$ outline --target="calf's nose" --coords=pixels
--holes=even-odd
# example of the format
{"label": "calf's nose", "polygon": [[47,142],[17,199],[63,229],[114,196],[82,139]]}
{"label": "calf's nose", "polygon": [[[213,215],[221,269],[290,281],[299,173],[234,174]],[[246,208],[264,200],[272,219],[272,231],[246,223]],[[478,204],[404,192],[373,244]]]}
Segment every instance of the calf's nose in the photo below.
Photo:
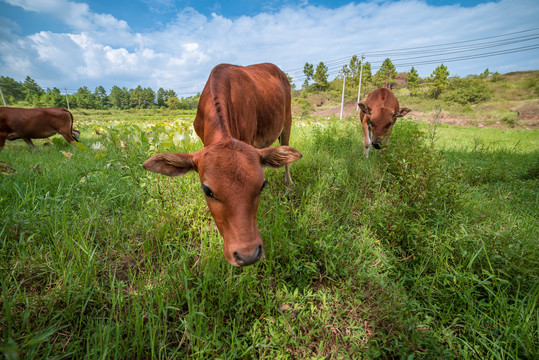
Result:
{"label": "calf's nose", "polygon": [[244,254],[240,254],[239,252],[234,252],[234,257],[238,265],[244,267],[242,266],[247,266],[255,263],[259,260],[260,260],[263,255],[264,252],[261,245],[256,248],[256,249],[252,254],[248,255]]}
{"label": "calf's nose", "polygon": [[381,143],[377,142],[372,142],[372,145],[374,148],[379,150],[381,147]]}

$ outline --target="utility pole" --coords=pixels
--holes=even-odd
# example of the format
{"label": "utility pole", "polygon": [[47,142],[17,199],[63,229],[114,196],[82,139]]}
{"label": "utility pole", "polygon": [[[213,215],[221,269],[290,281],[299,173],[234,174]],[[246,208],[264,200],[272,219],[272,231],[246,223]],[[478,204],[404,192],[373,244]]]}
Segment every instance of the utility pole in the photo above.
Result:
{"label": "utility pole", "polygon": [[359,105],[361,89],[362,77],[362,71],[365,57],[362,53],[361,60],[360,75],[359,80],[359,84],[358,95],[356,105],[356,111],[359,110]]}
{"label": "utility pole", "polygon": [[4,106],[4,107],[7,106],[4,98],[3,93],[1,89],[1,86],[0,88],[0,95],[1,95]]}
{"label": "utility pole", "polygon": [[341,106],[340,119],[342,122],[343,112],[344,102],[345,84],[346,76],[347,78],[348,69],[345,64],[345,66],[343,68],[343,86],[342,95]]}
{"label": "utility pole", "polygon": [[65,94],[67,106],[67,107],[70,112],[70,107],[68,99],[67,89],[65,87]]}

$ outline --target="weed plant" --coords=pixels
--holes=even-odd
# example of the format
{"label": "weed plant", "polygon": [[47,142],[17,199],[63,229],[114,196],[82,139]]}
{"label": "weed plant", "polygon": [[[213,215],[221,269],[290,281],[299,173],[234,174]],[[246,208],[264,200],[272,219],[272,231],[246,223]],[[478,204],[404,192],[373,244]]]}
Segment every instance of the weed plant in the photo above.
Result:
{"label": "weed plant", "polygon": [[32,152],[23,142],[8,143],[0,156],[5,169],[0,176],[0,318],[1,350],[6,358],[100,358],[343,359],[347,358],[468,359],[534,359],[538,356],[539,246],[538,212],[539,205],[537,169],[539,147],[531,134],[512,130],[513,143],[491,142],[500,129],[472,129],[478,146],[456,141],[454,126],[431,129],[411,121],[398,121],[388,146],[364,159],[360,125],[354,121],[339,122],[332,120],[324,124],[299,123],[293,128],[292,143],[304,156],[290,167],[295,187],[285,188],[283,170],[266,169],[268,181],[258,211],[258,225],[265,242],[266,257],[247,269],[231,267],[222,256],[222,240],[205,205],[197,174],[171,179],[142,170],[141,163],[154,153],[165,151],[193,152],[202,146],[183,125],[154,124],[148,127],[132,122],[83,128],[81,140],[85,147],[72,148],[61,139]]}

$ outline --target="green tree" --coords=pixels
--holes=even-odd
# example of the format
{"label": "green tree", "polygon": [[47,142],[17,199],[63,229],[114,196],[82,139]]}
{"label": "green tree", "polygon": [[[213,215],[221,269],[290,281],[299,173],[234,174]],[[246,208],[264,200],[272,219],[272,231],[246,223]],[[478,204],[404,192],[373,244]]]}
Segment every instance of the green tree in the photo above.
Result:
{"label": "green tree", "polygon": [[320,62],[317,67],[315,72],[313,76],[313,79],[319,90],[322,90],[327,87],[328,83],[328,67],[322,62]]}
{"label": "green tree", "polygon": [[296,89],[296,85],[293,81],[293,78],[287,74],[286,75],[290,85],[291,89],[294,90]]}
{"label": "green tree", "polygon": [[163,88],[159,88],[156,94],[157,96],[157,105],[160,107],[165,107],[166,96],[165,91]]}
{"label": "green tree", "polygon": [[411,70],[410,71],[406,76],[405,78],[406,82],[406,86],[409,90],[411,95],[413,96],[417,95],[417,91],[419,87],[419,83],[420,79],[417,70],[412,66]]}
{"label": "green tree", "polygon": [[8,105],[13,103],[17,101],[22,101],[25,97],[25,93],[24,89],[23,84],[9,77],[0,76],[0,87],[4,96],[4,98]]}
{"label": "green tree", "polygon": [[363,64],[362,79],[362,88],[373,81],[372,78],[372,72],[371,65],[369,62],[365,62],[364,66]]}
{"label": "green tree", "polygon": [[178,97],[174,90],[170,89],[165,91],[165,99],[167,99],[169,97]]}
{"label": "green tree", "polygon": [[77,107],[85,109],[96,109],[98,106],[96,98],[86,86],[84,86],[79,88],[77,92],[74,95],[74,101],[69,103],[73,107]]}
{"label": "green tree", "polygon": [[358,55],[353,55],[350,61],[348,66],[349,70],[349,74],[348,76],[353,79],[359,78],[361,65],[361,60],[356,56]]}
{"label": "green tree", "polygon": [[171,109],[178,109],[180,104],[180,103],[179,99],[175,96],[171,96],[167,98],[165,102],[166,102],[166,106]]}
{"label": "green tree", "polygon": [[305,74],[306,78],[302,86],[303,88],[307,89],[309,85],[309,81],[313,78],[314,74],[314,65],[307,62],[306,62],[304,66],[303,73]]}
{"label": "green tree", "polygon": [[449,74],[447,67],[442,64],[436,68],[431,75],[430,81],[429,83],[432,94],[434,98],[438,98],[444,89],[448,86],[449,82],[448,80]]}
{"label": "green tree", "polygon": [[179,102],[179,99],[176,94],[174,90],[164,90],[163,88],[159,88],[157,92],[157,105],[160,107],[169,107],[167,104],[167,100],[172,97],[176,97],[176,98]]}
{"label": "green tree", "polygon": [[343,66],[339,72],[335,79],[343,79],[345,75],[349,79],[351,76],[351,72],[347,65],[343,65]]}
{"label": "green tree", "polygon": [[94,92],[94,97],[97,102],[99,108],[104,109],[109,107],[109,99],[107,95],[106,91],[103,86],[97,86]]}
{"label": "green tree", "polygon": [[155,95],[154,91],[150,88],[142,88],[139,84],[136,89],[131,89],[129,92],[131,107],[138,108],[149,108],[153,106],[155,102]]}
{"label": "green tree", "polygon": [[491,74],[491,73],[488,68],[483,72],[483,73],[479,75],[479,78],[484,79],[488,79]]}
{"label": "green tree", "polygon": [[389,58],[386,58],[382,64],[380,68],[375,75],[375,82],[376,86],[381,87],[385,87],[391,89],[396,83],[397,72],[395,67]]}
{"label": "green tree", "polygon": [[113,88],[112,88],[109,96],[110,102],[112,106],[118,109],[128,109],[130,106],[130,98],[128,90],[125,87],[121,88],[117,86],[113,86]]}
{"label": "green tree", "polygon": [[53,107],[62,107],[67,108],[66,100],[65,96],[61,94],[61,91],[57,88],[55,87],[52,89],[47,88],[47,89],[44,95],[42,95],[42,101],[45,105]]}
{"label": "green tree", "polygon": [[25,96],[25,101],[36,106],[40,106],[40,96],[45,93],[42,88],[37,84],[37,82],[28,76],[27,76],[23,84],[23,89]]}
{"label": "green tree", "polygon": [[474,78],[452,78],[450,81],[442,96],[443,100],[457,103],[461,105],[476,104],[490,99],[491,95],[491,91],[486,83],[482,79]]}
{"label": "green tree", "polygon": [[142,108],[144,103],[144,100],[143,89],[141,85],[139,85],[134,89],[130,89],[129,91],[130,107],[133,108]]}
{"label": "green tree", "polygon": [[143,102],[144,108],[149,108],[154,106],[155,104],[155,93],[152,89],[148,87],[143,89]]}

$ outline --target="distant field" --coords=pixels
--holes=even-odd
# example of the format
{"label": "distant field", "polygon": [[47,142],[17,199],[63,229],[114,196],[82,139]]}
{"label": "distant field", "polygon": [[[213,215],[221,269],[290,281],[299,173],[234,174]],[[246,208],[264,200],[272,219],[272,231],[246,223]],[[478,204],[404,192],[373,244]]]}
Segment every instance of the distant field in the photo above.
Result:
{"label": "distant field", "polygon": [[539,354],[539,225],[539,131],[455,126],[403,120],[396,124],[390,146],[366,160],[363,155],[361,130],[356,121],[318,118],[295,122],[291,142],[304,156],[290,167],[295,186],[286,190],[283,169],[266,169],[268,181],[258,212],[258,225],[265,242],[266,258],[249,268],[232,268],[222,256],[222,240],[206,207],[197,174],[172,179],[147,172],[140,165],[154,153],[167,151],[192,152],[203,146],[192,130],[193,113],[144,111],[74,111],[76,127],[82,131],[81,146],[71,147],[62,137],[35,141],[38,151],[31,151],[23,141],[9,142],[0,154],[0,308],[1,350],[6,358],[130,358],[313,359],[332,358],[483,359],[536,359]]}

